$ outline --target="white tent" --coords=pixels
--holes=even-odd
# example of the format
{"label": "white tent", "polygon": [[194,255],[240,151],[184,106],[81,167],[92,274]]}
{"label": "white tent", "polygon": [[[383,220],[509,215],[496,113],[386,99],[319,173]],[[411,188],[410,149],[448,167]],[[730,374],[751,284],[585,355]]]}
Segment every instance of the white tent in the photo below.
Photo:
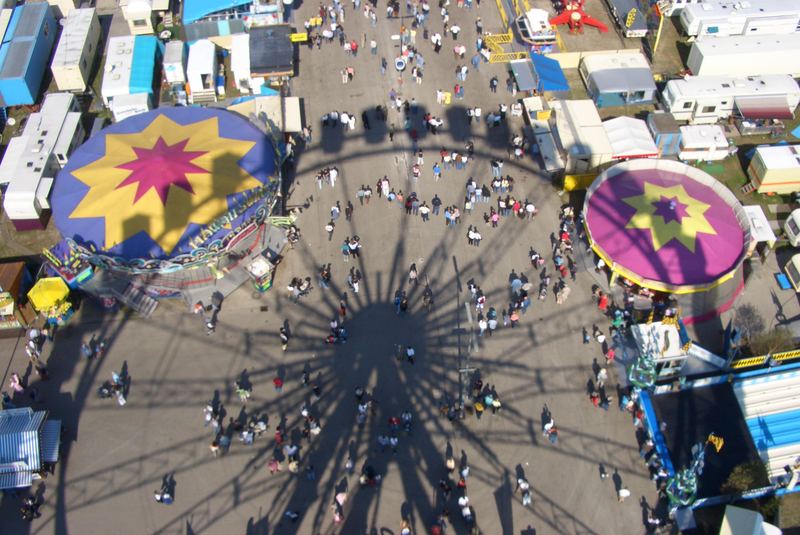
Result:
{"label": "white tent", "polygon": [[302,131],[302,115],[299,97],[263,96],[258,96],[247,100],[241,103],[229,106],[228,110],[236,112],[248,118],[254,116],[261,120],[265,118],[280,131],[286,133],[296,133]]}
{"label": "white tent", "polygon": [[658,157],[658,149],[644,120],[637,119],[630,117],[623,116],[604,121],[603,125],[613,149],[613,159],[654,158]]}

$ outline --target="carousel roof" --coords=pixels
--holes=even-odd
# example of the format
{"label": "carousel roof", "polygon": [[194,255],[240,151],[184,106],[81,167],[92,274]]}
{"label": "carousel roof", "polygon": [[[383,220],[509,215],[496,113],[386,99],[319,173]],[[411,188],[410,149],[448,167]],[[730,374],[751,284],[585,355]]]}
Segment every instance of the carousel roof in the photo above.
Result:
{"label": "carousel roof", "polygon": [[635,160],[615,165],[600,175],[589,188],[584,205],[585,223],[593,250],[604,259],[609,267],[638,284],[656,289],[680,293],[708,289],[727,279],[741,263],[750,237],[750,225],[741,205],[727,188],[705,172],[678,162],[663,160]]}
{"label": "carousel roof", "polygon": [[185,253],[219,238],[253,214],[260,204],[255,201],[278,185],[275,154],[271,143],[261,131],[245,119],[225,110],[191,107],[159,109],[131,117],[108,127],[79,147],[58,175],[51,203],[56,224],[63,236],[106,253],[127,258],[163,258]]}

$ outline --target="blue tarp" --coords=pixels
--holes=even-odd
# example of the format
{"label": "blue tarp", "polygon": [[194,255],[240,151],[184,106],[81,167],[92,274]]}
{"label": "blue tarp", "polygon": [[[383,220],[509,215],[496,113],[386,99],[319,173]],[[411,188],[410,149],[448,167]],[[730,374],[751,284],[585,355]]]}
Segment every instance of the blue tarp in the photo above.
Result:
{"label": "blue tarp", "polygon": [[153,94],[153,78],[155,70],[158,42],[156,36],[135,36],[129,88],[130,94],[146,93]]}
{"label": "blue tarp", "polygon": [[545,91],[569,91],[569,85],[558,61],[536,53],[531,52],[530,54],[533,64],[535,75],[537,82],[537,91],[541,93]]}
{"label": "blue tarp", "polygon": [[188,24],[201,19],[213,13],[238,7],[251,4],[253,0],[185,0],[183,11],[183,23]]}

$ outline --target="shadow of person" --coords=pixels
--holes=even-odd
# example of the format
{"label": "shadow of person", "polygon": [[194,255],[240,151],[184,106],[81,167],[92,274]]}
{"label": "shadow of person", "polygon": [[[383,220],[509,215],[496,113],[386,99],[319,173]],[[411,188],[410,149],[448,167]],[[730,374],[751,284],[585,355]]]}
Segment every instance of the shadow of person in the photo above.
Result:
{"label": "shadow of person", "polygon": [[616,490],[617,494],[622,487],[622,479],[619,473],[618,474],[618,469],[615,468],[612,476],[612,480],[614,484],[615,492]]}

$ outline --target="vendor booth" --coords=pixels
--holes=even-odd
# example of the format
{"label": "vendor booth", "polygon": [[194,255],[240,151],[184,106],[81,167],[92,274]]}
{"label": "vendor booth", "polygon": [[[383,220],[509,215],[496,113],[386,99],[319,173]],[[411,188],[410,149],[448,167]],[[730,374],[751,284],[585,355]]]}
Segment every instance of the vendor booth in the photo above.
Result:
{"label": "vendor booth", "polygon": [[30,487],[35,480],[42,479],[51,468],[59,459],[61,424],[60,420],[50,420],[48,411],[33,411],[30,407],[0,410],[0,469],[0,490],[24,488]]}
{"label": "vendor booth", "polygon": [[533,68],[534,82],[536,91],[540,94],[546,92],[558,93],[556,96],[566,96],[570,89],[567,79],[558,61],[537,53],[531,53],[530,55]]}
{"label": "vendor booth", "polygon": [[256,290],[260,292],[264,292],[271,288],[274,275],[275,265],[263,255],[259,255],[248,264],[245,268],[252,281]]}
{"label": "vendor booth", "polygon": [[616,160],[623,160],[639,158],[658,158],[658,149],[649,131],[645,121],[631,117],[623,116],[603,121],[604,126],[613,150],[612,158]]}
{"label": "vendor booth", "polygon": [[62,325],[67,322],[74,312],[69,299],[70,290],[66,283],[59,277],[46,277],[38,280],[28,293],[28,298],[36,311],[43,315],[48,323],[56,325]]}
{"label": "vendor booth", "polygon": [[35,313],[22,298],[30,284],[31,276],[24,262],[20,261],[0,263],[0,338],[17,336],[35,319]]}

